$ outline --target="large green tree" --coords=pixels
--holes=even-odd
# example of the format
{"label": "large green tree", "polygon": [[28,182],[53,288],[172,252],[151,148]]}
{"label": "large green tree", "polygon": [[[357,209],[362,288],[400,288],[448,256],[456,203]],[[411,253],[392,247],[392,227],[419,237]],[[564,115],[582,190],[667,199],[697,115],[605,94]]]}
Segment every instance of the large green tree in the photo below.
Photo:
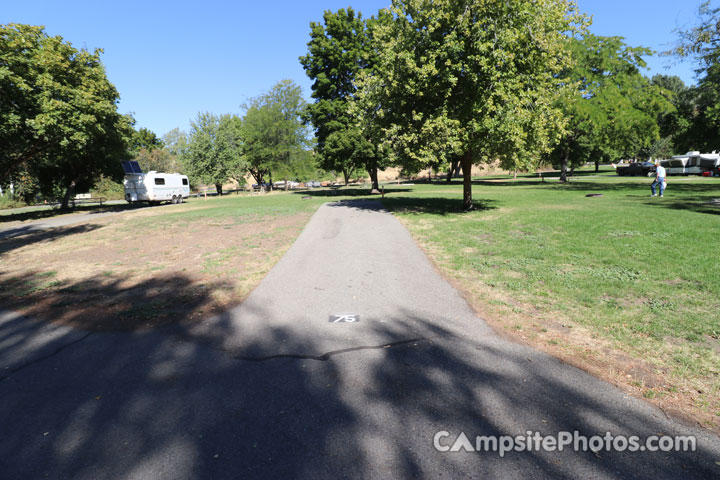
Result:
{"label": "large green tree", "polygon": [[282,80],[265,93],[250,100],[246,106],[242,124],[242,133],[244,157],[247,162],[249,171],[258,184],[262,184],[267,175],[272,182],[272,175],[286,180],[297,176],[297,172],[308,166],[304,164],[312,159],[306,155],[301,155],[302,151],[307,150],[308,140],[308,132],[301,118],[306,106],[301,88],[290,80]]}
{"label": "large green tree", "polygon": [[680,57],[694,60],[697,64],[696,72],[698,80],[697,88],[691,89],[693,110],[689,112],[691,125],[683,139],[679,142],[681,146],[706,151],[718,149],[720,145],[720,8],[714,5],[709,1],[705,1],[698,7],[698,21],[696,25],[690,28],[678,31],[679,41],[675,48],[669,52]]}
{"label": "large green tree", "polygon": [[510,2],[479,0],[393,0],[391,8],[392,22],[378,24],[374,33],[378,54],[378,66],[362,83],[362,101],[372,107],[383,127],[385,141],[398,161],[409,166],[446,164],[460,156],[464,179],[463,208],[472,209],[471,167],[474,163],[498,159],[512,168],[535,164],[539,156],[549,150],[563,126],[563,119],[553,103],[561,84],[558,75],[570,60],[567,50],[568,34],[583,26],[584,17],[578,14],[573,2],[562,0],[517,0]]}
{"label": "large green tree", "polygon": [[199,113],[196,120],[192,121],[188,142],[183,154],[182,159],[185,171],[195,181],[199,180],[204,183],[215,185],[218,194],[222,196],[222,184],[231,179],[241,181],[246,168],[246,162],[242,155],[241,118],[228,114],[219,116],[211,113]]}
{"label": "large green tree", "polygon": [[[324,24],[312,22],[307,54],[299,59],[309,77],[313,82],[311,95],[315,102],[307,106],[306,116],[314,126],[317,140],[317,149],[324,169],[342,172],[346,185],[353,171],[363,167],[370,176],[373,190],[378,190],[378,169],[385,166],[385,159],[378,150],[379,138],[367,127],[372,126],[359,116],[366,112],[352,111],[350,104],[354,99],[357,88],[356,82],[359,71],[373,70],[377,58],[372,39],[373,26],[380,20],[374,18],[364,21],[360,13],[348,8],[339,10],[335,13],[327,10],[324,14]],[[388,15],[381,15],[379,19],[386,19]]]}
{"label": "large green tree", "polygon": [[58,36],[48,36],[41,27],[16,24],[0,25],[0,152],[0,183],[6,182],[20,171],[36,179],[39,190],[49,196],[54,196],[64,189],[63,207],[67,207],[71,194],[77,189],[89,189],[101,175],[116,177],[121,174],[118,161],[127,158],[132,119],[117,112],[118,92],[108,79],[100,57],[102,50],[89,51],[75,48]]}
{"label": "large green tree", "polygon": [[647,48],[626,46],[621,37],[603,37],[587,34],[580,38],[573,38],[569,46],[574,60],[561,76],[567,84],[573,86],[561,99],[560,105],[568,122],[565,132],[552,155],[561,166],[560,181],[566,181],[568,168],[594,160],[597,166],[600,160],[613,160],[621,158],[636,158],[641,152],[646,151],[660,138],[658,117],[675,109],[667,98],[669,93],[659,86],[652,83],[640,73],[639,68],[646,66],[642,56],[652,53]]}
{"label": "large green tree", "polygon": [[187,147],[187,136],[186,132],[182,131],[178,128],[174,128],[162,136],[162,142],[166,149],[173,155],[180,158],[184,153]]}
{"label": "large green tree", "polygon": [[131,139],[131,143],[130,147],[134,153],[138,153],[142,149],[150,151],[156,149],[160,149],[164,146],[162,140],[152,131],[144,127],[134,131]]}
{"label": "large green tree", "polygon": [[658,123],[660,130],[660,138],[647,151],[647,156],[655,158],[668,158],[676,154],[684,153],[689,150],[694,142],[693,119],[695,117],[697,101],[697,89],[687,86],[680,77],[660,74],[655,74],[651,80],[652,84],[662,89],[665,95],[674,106],[673,110],[661,113],[658,118]]}

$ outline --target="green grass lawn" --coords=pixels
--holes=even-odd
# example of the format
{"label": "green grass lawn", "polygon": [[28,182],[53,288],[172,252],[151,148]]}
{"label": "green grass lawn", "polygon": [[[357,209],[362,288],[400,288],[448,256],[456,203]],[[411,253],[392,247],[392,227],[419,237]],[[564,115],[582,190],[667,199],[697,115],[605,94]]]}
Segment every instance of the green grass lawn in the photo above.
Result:
{"label": "green grass lawn", "polygon": [[[477,302],[494,304],[498,315],[516,316],[511,328],[527,330],[529,318],[538,332],[548,331],[543,321],[581,326],[605,342],[651,364],[675,379],[674,384],[654,389],[650,396],[676,391],[684,380],[695,379],[685,386],[698,389],[697,402],[708,407],[720,421],[720,267],[720,202],[720,178],[670,177],[665,198],[650,198],[649,178],[618,177],[607,172],[597,176],[588,171],[565,186],[552,179],[543,183],[536,178],[477,178],[472,189],[477,211],[460,213],[461,184],[415,185],[411,194],[391,194],[384,202],[408,227],[444,272],[462,283]],[[602,194],[602,197],[585,197],[589,194]]]}

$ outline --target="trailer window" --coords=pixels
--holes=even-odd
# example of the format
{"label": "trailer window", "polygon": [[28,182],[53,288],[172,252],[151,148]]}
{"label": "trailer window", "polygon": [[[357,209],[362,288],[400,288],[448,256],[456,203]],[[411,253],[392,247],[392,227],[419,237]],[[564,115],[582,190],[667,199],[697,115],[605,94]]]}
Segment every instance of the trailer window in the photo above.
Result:
{"label": "trailer window", "polygon": [[187,178],[183,178],[182,180],[182,184],[184,185],[188,185],[188,180]]}
{"label": "trailer window", "polygon": [[159,178],[157,176],[154,180],[155,185],[165,185],[165,179],[163,178]]}

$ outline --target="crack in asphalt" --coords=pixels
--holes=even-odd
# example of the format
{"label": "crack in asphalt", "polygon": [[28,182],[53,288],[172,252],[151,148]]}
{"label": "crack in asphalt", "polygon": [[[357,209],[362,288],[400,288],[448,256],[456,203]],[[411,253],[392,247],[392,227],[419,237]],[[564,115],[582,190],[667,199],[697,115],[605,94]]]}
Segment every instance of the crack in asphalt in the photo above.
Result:
{"label": "crack in asphalt", "polygon": [[261,357],[255,357],[235,355],[232,357],[239,360],[254,362],[262,362],[275,359],[286,358],[322,361],[327,361],[332,357],[338,355],[351,352],[365,350],[374,350],[388,348],[405,345],[410,343],[428,340],[421,336],[420,338],[406,340],[373,346],[361,346],[332,351],[319,355],[285,354],[279,354]]}
{"label": "crack in asphalt", "polygon": [[60,346],[54,351],[48,354],[35,359],[19,366],[13,369],[7,371],[4,375],[0,376],[0,383],[16,373],[28,367],[46,360],[52,357],[57,355],[66,349],[86,339],[90,336],[96,332],[89,332],[73,341]]}

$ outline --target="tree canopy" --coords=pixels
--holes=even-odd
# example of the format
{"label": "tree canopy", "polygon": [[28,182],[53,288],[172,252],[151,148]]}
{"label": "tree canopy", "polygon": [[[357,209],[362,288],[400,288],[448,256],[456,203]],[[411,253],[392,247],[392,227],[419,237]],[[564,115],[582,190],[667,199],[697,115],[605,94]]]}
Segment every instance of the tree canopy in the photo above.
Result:
{"label": "tree canopy", "polygon": [[679,140],[681,146],[702,150],[718,149],[720,145],[720,62],[720,7],[712,7],[710,0],[701,4],[698,10],[698,24],[690,28],[678,31],[679,41],[675,48],[667,53],[697,61],[696,73],[698,78],[698,85],[696,89],[692,89],[689,96],[685,97],[690,124],[686,132]]}
{"label": "tree canopy", "polygon": [[659,138],[658,117],[675,109],[667,97],[671,94],[642,75],[639,68],[646,66],[642,57],[651,53],[648,48],[627,46],[621,37],[601,37],[587,33],[583,37],[571,39],[570,45],[573,61],[561,76],[572,87],[560,100],[560,106],[568,122],[565,132],[554,149],[553,155],[561,165],[561,181],[565,181],[568,166],[577,166],[589,161],[612,160],[637,157],[643,151],[647,152]]}
{"label": "tree canopy", "polygon": [[549,151],[563,125],[563,118],[553,103],[562,85],[557,75],[571,62],[567,47],[568,34],[582,28],[585,21],[571,1],[543,0],[520,0],[512,2],[490,2],[478,0],[393,0],[390,10],[393,21],[377,25],[374,35],[377,42],[378,67],[362,81],[362,100],[375,107],[378,118],[389,126],[383,128],[386,144],[393,155],[401,164],[429,165],[461,157],[464,176],[464,209],[472,208],[471,182],[470,175],[473,163],[499,159],[506,165],[516,166],[534,164],[540,155]]}
{"label": "tree canopy", "polygon": [[102,50],[89,51],[75,48],[59,36],[49,37],[41,27],[16,24],[0,25],[0,147],[4,154],[0,158],[0,184],[12,180],[20,173],[33,178],[39,190],[49,196],[56,196],[64,188],[63,206],[67,206],[72,190],[89,188],[102,175],[116,177],[121,173],[119,161],[128,157],[127,143],[132,131],[132,118],[118,114],[119,93],[107,78],[100,57]]}
{"label": "tree canopy", "polygon": [[152,131],[144,127],[134,131],[131,140],[130,148],[135,152],[139,152],[141,149],[145,149],[149,151],[163,147],[164,145],[161,139]]}
{"label": "tree canopy", "polygon": [[241,121],[239,117],[227,114],[219,116],[209,113],[199,113],[196,120],[192,121],[188,142],[182,157],[185,172],[204,183],[215,185],[219,195],[222,195],[222,185],[231,178],[241,183],[246,169],[246,163],[242,154]]}
{"label": "tree canopy", "polygon": [[354,170],[364,167],[370,175],[374,190],[378,188],[377,171],[384,159],[378,150],[379,139],[363,127],[369,125],[361,118],[365,112],[353,111],[351,105],[357,90],[357,78],[360,71],[372,70],[376,62],[375,50],[372,40],[372,29],[377,20],[372,18],[365,22],[360,13],[350,8],[337,10],[336,14],[327,10],[324,14],[324,24],[312,22],[307,55],[299,58],[309,78],[313,80],[312,97],[315,101],[307,106],[306,117],[314,126],[321,163],[325,169],[342,172],[346,183]]}
{"label": "tree canopy", "polygon": [[301,88],[290,80],[284,80],[279,82],[267,92],[250,100],[246,106],[242,124],[242,133],[244,158],[247,162],[249,171],[258,184],[262,184],[266,176],[274,174],[284,179],[298,176],[297,172],[305,169],[311,157],[300,153],[306,149],[308,141],[308,132],[301,119],[306,104],[302,97]]}

